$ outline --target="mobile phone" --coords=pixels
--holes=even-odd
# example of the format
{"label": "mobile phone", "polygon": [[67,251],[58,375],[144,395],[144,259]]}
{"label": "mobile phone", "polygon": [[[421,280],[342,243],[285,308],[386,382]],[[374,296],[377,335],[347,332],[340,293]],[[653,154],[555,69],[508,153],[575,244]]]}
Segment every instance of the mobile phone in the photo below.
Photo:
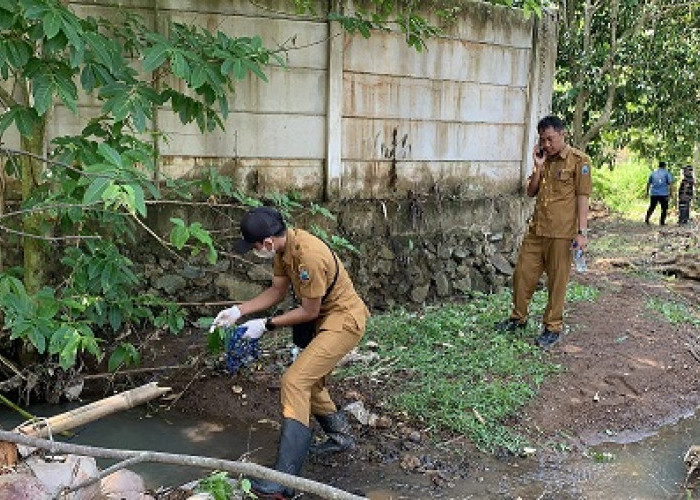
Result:
{"label": "mobile phone", "polygon": [[537,157],[539,158],[543,158],[545,154],[545,152],[543,148],[541,147],[540,146],[537,153]]}

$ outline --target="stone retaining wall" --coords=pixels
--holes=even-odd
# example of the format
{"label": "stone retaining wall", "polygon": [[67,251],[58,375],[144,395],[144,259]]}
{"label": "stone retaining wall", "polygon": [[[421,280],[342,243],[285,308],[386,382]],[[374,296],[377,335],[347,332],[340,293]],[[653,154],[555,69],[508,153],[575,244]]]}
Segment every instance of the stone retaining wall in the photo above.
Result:
{"label": "stone retaining wall", "polygon": [[[529,204],[520,196],[507,196],[486,200],[440,200],[434,196],[424,199],[349,201],[328,206],[338,216],[336,224],[330,226],[317,216],[299,214],[295,221],[298,226],[306,228],[316,224],[333,233],[344,236],[358,248],[359,254],[341,250],[340,255],[352,277],[358,291],[373,310],[380,310],[396,306],[415,308],[425,304],[455,299],[472,291],[494,291],[509,284],[519,242]],[[137,271],[144,280],[145,288],[185,304],[197,314],[209,313],[220,306],[205,304],[245,300],[257,294],[270,284],[271,264],[256,258],[250,254],[242,257],[224,251],[216,265],[209,265],[202,256],[192,257],[187,262],[177,259],[152,240],[141,244],[131,256],[137,264]],[[235,209],[225,216],[203,216],[201,211],[180,207],[153,211],[151,223],[165,227],[167,220],[173,215],[190,221],[199,220],[215,230],[228,231],[229,242],[238,235],[237,222],[244,211]]]}

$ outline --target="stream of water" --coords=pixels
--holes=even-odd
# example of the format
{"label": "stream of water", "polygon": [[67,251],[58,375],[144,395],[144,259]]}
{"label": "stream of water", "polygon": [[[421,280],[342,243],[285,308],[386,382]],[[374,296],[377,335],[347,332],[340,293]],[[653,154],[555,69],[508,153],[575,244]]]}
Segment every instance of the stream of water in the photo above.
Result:
{"label": "stream of water", "polygon": [[[535,499],[619,499],[647,500],[686,498],[683,487],[686,471],[683,458],[689,446],[700,443],[700,418],[690,417],[663,429],[658,433],[637,442],[625,444],[603,443],[589,449],[586,455],[565,452],[560,456],[534,457],[504,461],[493,459],[480,460],[463,479],[452,481],[448,488],[436,489],[428,475],[407,474],[395,464],[379,465],[356,463],[338,472],[336,486],[349,490],[362,492],[374,499],[431,498],[478,499],[482,498]],[[271,463],[274,458],[278,432],[272,424],[264,422],[252,424],[233,420],[225,423],[210,421],[172,412],[150,416],[143,407],[108,416],[75,430],[75,435],[62,441],[108,448],[148,450],[237,460],[246,454],[254,454],[256,462]],[[202,476],[203,471],[190,468],[157,464],[138,464],[130,468],[142,475],[149,487],[178,485]],[[30,408],[34,414],[46,416],[66,411],[73,406],[55,405]],[[5,430],[20,423],[20,418],[8,410],[1,410],[0,423]],[[109,466],[109,461],[97,461],[101,467]],[[318,465],[310,465],[311,476]]]}

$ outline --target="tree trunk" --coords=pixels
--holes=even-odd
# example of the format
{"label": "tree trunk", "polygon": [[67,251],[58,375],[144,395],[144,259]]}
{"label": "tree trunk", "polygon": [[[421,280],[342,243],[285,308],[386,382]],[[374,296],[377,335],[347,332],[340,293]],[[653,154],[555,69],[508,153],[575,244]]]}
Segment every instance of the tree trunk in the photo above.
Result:
{"label": "tree trunk", "polygon": [[[46,257],[44,257],[46,243],[37,238],[24,236],[22,245],[24,257],[24,285],[29,294],[36,293],[44,283]],[[22,203],[26,202],[37,187],[41,184],[42,174],[44,166],[40,160],[24,156],[20,159],[21,165],[21,173]],[[36,128],[32,137],[21,137],[21,149],[34,154],[40,157],[44,156],[45,121],[43,119]],[[45,233],[42,215],[37,213],[26,216],[23,220],[23,232],[32,235],[41,235]]]}

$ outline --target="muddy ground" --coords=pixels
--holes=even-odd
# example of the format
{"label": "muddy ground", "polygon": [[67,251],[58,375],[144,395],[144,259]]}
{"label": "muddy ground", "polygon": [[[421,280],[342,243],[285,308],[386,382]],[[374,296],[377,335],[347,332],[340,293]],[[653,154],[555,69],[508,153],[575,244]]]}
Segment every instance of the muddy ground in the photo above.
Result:
{"label": "muddy ground", "polygon": [[[605,216],[592,221],[588,273],[571,278],[599,289],[602,295],[594,302],[581,302],[569,307],[566,318],[568,329],[561,342],[550,351],[551,361],[562,365],[562,372],[546,380],[537,396],[511,424],[529,437],[536,449],[555,453],[563,449],[578,450],[605,441],[629,442],[693,412],[700,404],[700,330],[691,324],[674,324],[649,305],[674,301],[684,303],[697,315],[700,281],[675,279],[648,272],[663,263],[667,272],[685,274],[669,264],[685,259],[690,265],[697,260],[698,243],[696,230],[671,226],[662,227]],[[331,392],[340,406],[360,399],[368,409],[385,418],[386,427],[362,426],[355,422],[359,445],[355,451],[334,458],[329,463],[312,462],[306,467],[304,476],[364,494],[364,484],[381,484],[383,466],[395,489],[398,471],[404,471],[414,492],[406,494],[406,498],[436,497],[448,499],[451,485],[461,478],[478,478],[488,467],[483,464],[494,458],[481,455],[461,436],[437,435],[395,415],[384,414],[382,402],[387,395],[369,380],[332,380]],[[179,337],[175,344],[170,338],[152,343],[152,352],[144,358],[145,365],[160,366],[194,362],[195,369],[164,371],[160,373],[161,384],[172,386],[181,396],[171,404],[174,410],[220,419],[236,418],[251,421],[279,420],[279,378],[288,350],[267,352],[257,369],[233,378],[207,365],[201,348],[205,345],[205,333],[194,330]],[[469,496],[476,498],[490,496],[489,490],[474,490]],[[517,468],[519,457],[496,457]],[[375,491],[374,498],[383,497]]]}

